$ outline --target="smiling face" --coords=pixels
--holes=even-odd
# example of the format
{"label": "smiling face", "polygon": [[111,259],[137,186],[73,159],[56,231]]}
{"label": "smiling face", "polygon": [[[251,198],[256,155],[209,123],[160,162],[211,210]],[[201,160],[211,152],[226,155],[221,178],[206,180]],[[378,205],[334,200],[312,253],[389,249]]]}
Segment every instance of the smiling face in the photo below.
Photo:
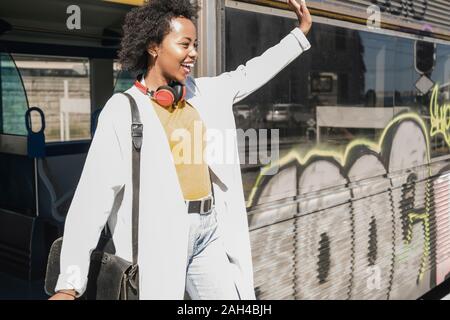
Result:
{"label": "smiling face", "polygon": [[192,21],[183,17],[178,17],[171,20],[171,32],[165,36],[162,42],[159,46],[154,46],[148,49],[148,53],[151,55],[156,53],[157,56],[154,62],[154,67],[167,79],[176,80],[184,84],[187,77],[192,71],[198,56],[197,49],[198,45],[196,27]]}

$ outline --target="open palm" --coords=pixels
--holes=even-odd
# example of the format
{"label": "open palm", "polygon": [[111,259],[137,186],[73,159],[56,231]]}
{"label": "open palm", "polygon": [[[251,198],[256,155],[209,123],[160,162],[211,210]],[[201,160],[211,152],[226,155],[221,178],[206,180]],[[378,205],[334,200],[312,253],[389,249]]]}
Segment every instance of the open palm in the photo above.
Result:
{"label": "open palm", "polygon": [[300,28],[305,35],[307,35],[307,34],[311,28],[312,24],[312,18],[304,0],[299,0],[301,4],[296,0],[287,0],[287,2],[291,8],[297,16],[299,20],[299,22]]}

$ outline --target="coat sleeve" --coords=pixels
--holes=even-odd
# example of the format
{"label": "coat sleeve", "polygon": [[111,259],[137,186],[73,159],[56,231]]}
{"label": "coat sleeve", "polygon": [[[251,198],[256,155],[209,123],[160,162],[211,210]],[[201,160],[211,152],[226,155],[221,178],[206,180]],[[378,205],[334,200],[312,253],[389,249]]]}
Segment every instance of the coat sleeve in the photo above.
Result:
{"label": "coat sleeve", "polygon": [[115,95],[107,103],[99,115],[97,128],[91,143],[78,185],[73,198],[66,218],[60,262],[60,273],[55,290],[68,289],[75,289],[78,297],[82,295],[86,288],[91,252],[96,246],[102,230],[110,214],[116,195],[124,184],[124,175],[123,158],[118,138],[113,123],[114,110],[122,100]]}
{"label": "coat sleeve", "polygon": [[228,90],[227,97],[229,93],[233,98],[233,104],[242,100],[265,84],[273,78],[282,70],[301,54],[312,46],[300,29],[296,27],[276,45],[268,49],[261,55],[253,58],[245,63],[245,65],[239,65],[236,70],[220,74],[217,79],[222,90]]}

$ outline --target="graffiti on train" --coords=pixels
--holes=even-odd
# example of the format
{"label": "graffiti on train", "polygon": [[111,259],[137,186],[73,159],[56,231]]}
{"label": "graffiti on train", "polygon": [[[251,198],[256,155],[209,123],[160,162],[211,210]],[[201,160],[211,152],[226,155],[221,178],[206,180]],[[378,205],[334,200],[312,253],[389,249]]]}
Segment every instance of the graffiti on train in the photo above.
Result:
{"label": "graffiti on train", "polygon": [[441,106],[438,101],[439,91],[439,85],[435,85],[431,95],[430,108],[429,110],[430,114],[430,138],[441,133],[447,145],[450,146],[450,131],[449,133],[450,125],[450,103],[443,103]]}
{"label": "graffiti on train", "polygon": [[[246,204],[251,209],[259,205],[281,202],[287,204],[272,215],[279,217],[285,215],[287,219],[274,219],[277,223],[268,224],[252,233],[252,241],[255,246],[264,247],[266,251],[273,247],[273,257],[279,261],[277,268],[269,270],[275,279],[277,271],[290,290],[283,290],[284,297],[290,296],[297,299],[321,298],[347,299],[351,298],[380,299],[416,298],[450,275],[449,232],[450,228],[449,201],[450,167],[437,168],[430,165],[430,142],[425,122],[417,113],[406,112],[397,115],[386,127],[378,140],[356,139],[350,142],[343,151],[315,148],[303,154],[297,150],[292,150],[273,165],[279,166],[279,173],[273,176],[261,174],[257,179]],[[264,256],[255,252],[254,257],[255,270],[262,270],[269,265]],[[255,281],[261,297],[271,290],[264,282],[259,283],[257,274]],[[283,256],[281,245],[291,254]]]}
{"label": "graffiti on train", "polygon": [[380,7],[380,11],[389,13],[393,15],[400,16],[400,15],[406,18],[411,17],[417,20],[423,20],[428,8],[428,1],[426,0],[412,1],[414,0],[371,0],[372,3]]}

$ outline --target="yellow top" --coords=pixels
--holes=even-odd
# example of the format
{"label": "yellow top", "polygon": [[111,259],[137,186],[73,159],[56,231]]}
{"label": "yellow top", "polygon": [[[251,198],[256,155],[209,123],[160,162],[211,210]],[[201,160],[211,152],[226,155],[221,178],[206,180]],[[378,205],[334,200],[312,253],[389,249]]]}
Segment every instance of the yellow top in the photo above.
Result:
{"label": "yellow top", "polygon": [[204,161],[203,156],[206,145],[206,128],[197,110],[191,105],[185,101],[180,102],[176,108],[173,107],[165,108],[161,106],[155,101],[151,99],[154,109],[157,114],[166,133],[172,153],[178,177],[185,200],[194,200],[208,196],[211,192],[211,185],[209,172],[207,163]]}

